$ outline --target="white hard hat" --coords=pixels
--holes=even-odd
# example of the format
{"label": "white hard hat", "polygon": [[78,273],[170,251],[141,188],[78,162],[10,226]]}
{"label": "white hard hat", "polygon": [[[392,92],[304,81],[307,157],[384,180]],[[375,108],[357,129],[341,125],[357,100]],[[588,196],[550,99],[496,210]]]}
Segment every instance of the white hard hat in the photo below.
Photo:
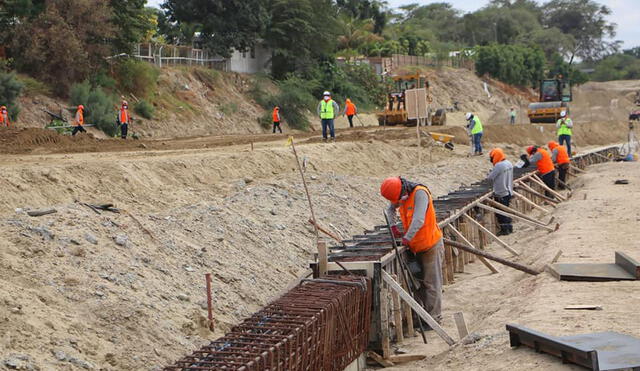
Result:
{"label": "white hard hat", "polygon": [[465,116],[467,120],[470,120],[473,115],[471,114],[473,113],[468,112]]}
{"label": "white hard hat", "polygon": [[323,94],[323,96],[331,96],[331,93],[329,91],[325,91]]}
{"label": "white hard hat", "polygon": [[566,111],[561,111],[560,114],[561,117],[566,117]]}

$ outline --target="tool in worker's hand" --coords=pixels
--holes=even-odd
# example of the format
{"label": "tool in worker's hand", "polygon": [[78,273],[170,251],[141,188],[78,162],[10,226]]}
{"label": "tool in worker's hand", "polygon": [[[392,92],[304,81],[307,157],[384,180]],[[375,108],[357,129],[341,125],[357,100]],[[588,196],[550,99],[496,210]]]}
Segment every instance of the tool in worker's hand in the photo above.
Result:
{"label": "tool in worker's hand", "polygon": [[362,127],[366,126],[364,124],[357,114],[355,116],[358,120]]}
{"label": "tool in worker's hand", "polygon": [[[416,302],[423,304],[418,299],[415,294],[415,290],[419,289],[419,285],[416,282],[406,262],[403,257],[400,253],[396,242],[396,238],[394,232],[387,214],[383,212],[394,249],[397,259],[399,260],[402,273],[404,279],[407,284],[409,290],[412,296]],[[419,327],[424,343],[427,344],[427,340],[425,335],[425,331],[422,323],[422,319],[418,318]]]}

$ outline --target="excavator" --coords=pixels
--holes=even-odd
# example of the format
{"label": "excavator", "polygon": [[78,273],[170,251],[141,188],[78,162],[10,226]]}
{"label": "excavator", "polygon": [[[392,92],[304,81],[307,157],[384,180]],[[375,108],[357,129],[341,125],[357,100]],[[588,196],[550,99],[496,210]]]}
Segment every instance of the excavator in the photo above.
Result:
{"label": "excavator", "polygon": [[[387,103],[384,110],[377,114],[378,121],[380,126],[387,125],[392,126],[396,125],[417,126],[417,120],[408,120],[408,115],[405,103],[405,91],[410,89],[423,88],[427,88],[427,99],[431,102],[429,82],[426,75],[419,73],[400,73],[392,77],[394,84],[394,91],[389,93]],[[430,113],[431,125],[446,125],[446,109],[438,109],[434,112]]]}
{"label": "excavator", "polygon": [[562,78],[562,76],[558,76],[557,78],[541,80],[539,87],[539,101],[530,104],[528,108],[528,116],[531,123],[556,123],[559,118],[562,111],[569,113],[569,104],[572,100],[572,91],[570,81]]}

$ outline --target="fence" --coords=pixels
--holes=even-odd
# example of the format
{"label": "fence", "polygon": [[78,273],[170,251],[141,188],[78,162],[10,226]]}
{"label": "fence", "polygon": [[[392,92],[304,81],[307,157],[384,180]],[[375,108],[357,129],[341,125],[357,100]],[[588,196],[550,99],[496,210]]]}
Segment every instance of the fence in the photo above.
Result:
{"label": "fence", "polygon": [[393,54],[391,58],[393,68],[395,69],[407,66],[443,67],[460,68],[464,68],[472,70],[475,68],[474,62],[469,58],[462,55],[450,56],[444,58],[440,58],[417,56],[402,55],[398,54]]}
{"label": "fence", "polygon": [[228,61],[224,58],[210,55],[206,50],[183,46],[152,44],[138,44],[134,51],[134,57],[154,64],[160,67],[167,65],[182,65],[195,66],[199,65],[224,71],[228,71]]}

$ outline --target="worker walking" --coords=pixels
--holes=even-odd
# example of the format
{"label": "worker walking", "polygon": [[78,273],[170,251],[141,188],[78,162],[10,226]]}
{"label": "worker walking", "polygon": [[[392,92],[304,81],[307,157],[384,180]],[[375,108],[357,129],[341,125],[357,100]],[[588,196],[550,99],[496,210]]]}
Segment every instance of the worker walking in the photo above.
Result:
{"label": "worker walking", "polygon": [[[494,167],[487,177],[489,179],[493,181],[493,194],[494,200],[503,205],[509,208],[511,199],[513,195],[513,164],[507,160],[503,150],[499,148],[496,148],[489,152],[489,158]],[[512,218],[499,214],[496,215],[500,228],[497,235],[507,235],[513,232]]]}
{"label": "worker walking", "polygon": [[572,119],[568,116],[566,111],[561,111],[560,116],[561,118],[557,121],[556,125],[559,145],[566,145],[566,149],[570,158],[572,157],[571,145],[571,141],[573,124]]}
{"label": "worker walking", "polygon": [[352,101],[348,98],[347,97],[345,104],[345,110],[344,115],[345,113],[348,119],[350,128],[353,128],[353,118],[357,113],[357,109],[356,105],[352,103]]}
{"label": "worker walking", "polygon": [[278,129],[281,134],[282,130],[280,125],[281,123],[280,109],[279,106],[275,106],[272,113],[273,126],[273,130],[272,133],[276,133],[276,128]]}
{"label": "worker walking", "polygon": [[483,133],[483,126],[479,117],[471,113],[467,113],[465,117],[467,118],[468,123],[467,127],[472,137],[474,146],[474,155],[482,155],[482,149],[481,140]]}
{"label": "worker walking", "polygon": [[9,127],[11,126],[10,121],[9,115],[7,110],[6,106],[1,106],[0,109],[0,126]]}
{"label": "worker walking", "polygon": [[[381,195],[390,201],[386,213],[392,225],[393,237],[402,238],[402,245],[407,246],[421,264],[423,273],[422,286],[417,295],[424,305],[426,310],[439,324],[442,320],[441,310],[442,304],[442,266],[444,255],[443,235],[437,223],[435,211],[431,194],[427,187],[418,183],[414,183],[399,177],[392,177],[384,180],[380,189]],[[399,212],[400,219],[405,232],[403,236],[396,225],[396,211]]]}
{"label": "worker walking", "polygon": [[556,167],[558,171],[558,177],[560,181],[560,184],[558,184],[558,189],[565,189],[566,181],[566,176],[570,166],[570,158],[568,154],[566,147],[559,145],[556,141],[552,141],[548,143],[548,147],[551,152],[552,161],[556,164]]}
{"label": "worker walking", "polygon": [[320,101],[317,107],[317,113],[321,120],[322,127],[323,139],[326,143],[327,139],[327,132],[329,129],[330,135],[332,140],[335,141],[335,134],[334,121],[336,114],[340,114],[339,105],[333,100],[332,100],[330,92],[326,91],[323,94],[323,100]]}
{"label": "worker walking", "polygon": [[121,107],[118,114],[117,123],[120,128],[121,132],[121,138],[126,140],[128,132],[128,125],[130,124],[131,118],[128,111],[128,102],[123,100]]}
{"label": "worker walking", "polygon": [[[545,150],[537,146],[531,146],[527,148],[528,158],[524,155],[520,158],[525,162],[525,167],[531,164],[535,165],[542,180],[549,188],[555,190],[556,186],[556,182],[555,180],[556,174],[554,165],[550,154]],[[549,196],[551,196],[549,192],[544,192]]]}
{"label": "worker walking", "polygon": [[517,115],[515,110],[516,109],[512,107],[510,110],[509,115],[509,120],[511,125],[513,125],[516,123],[516,119]]}
{"label": "worker walking", "polygon": [[84,126],[84,106],[80,104],[77,108],[73,123],[74,127],[74,128],[72,132],[72,136],[74,136],[79,132],[86,132],[86,131],[83,126]]}

